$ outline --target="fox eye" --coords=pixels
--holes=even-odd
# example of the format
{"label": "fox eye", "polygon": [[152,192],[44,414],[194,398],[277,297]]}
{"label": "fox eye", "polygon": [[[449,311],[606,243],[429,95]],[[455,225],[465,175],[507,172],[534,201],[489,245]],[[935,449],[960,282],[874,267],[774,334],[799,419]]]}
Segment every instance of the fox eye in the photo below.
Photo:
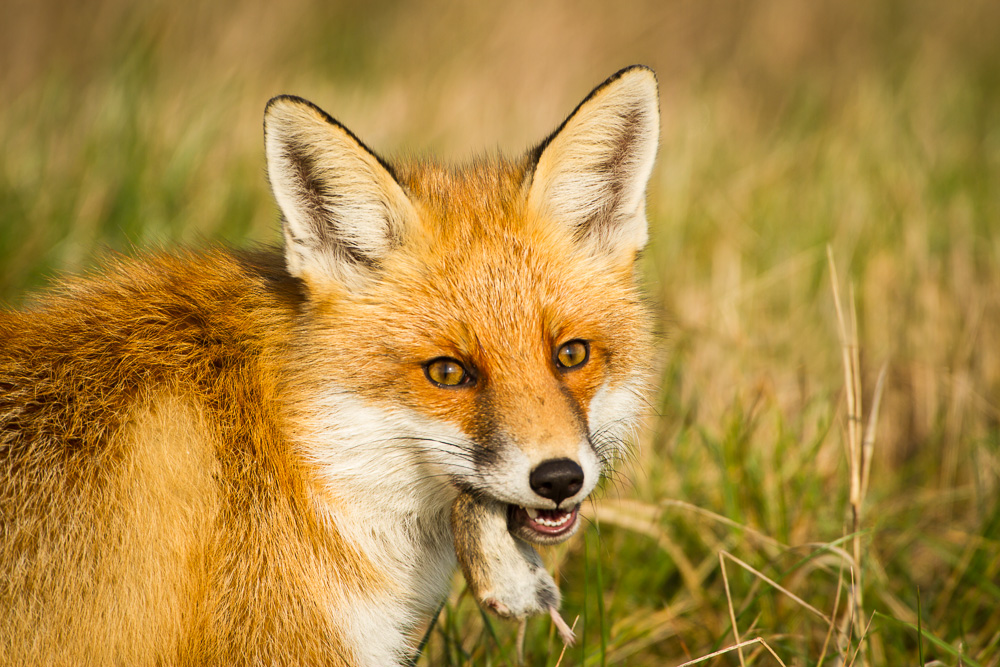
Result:
{"label": "fox eye", "polygon": [[454,387],[463,385],[471,382],[470,376],[463,365],[458,361],[452,358],[443,357],[432,360],[425,365],[425,375],[431,382],[439,386],[446,387]]}
{"label": "fox eye", "polygon": [[577,339],[568,342],[559,347],[556,356],[557,364],[564,369],[571,369],[583,365],[589,358],[589,345],[587,341]]}

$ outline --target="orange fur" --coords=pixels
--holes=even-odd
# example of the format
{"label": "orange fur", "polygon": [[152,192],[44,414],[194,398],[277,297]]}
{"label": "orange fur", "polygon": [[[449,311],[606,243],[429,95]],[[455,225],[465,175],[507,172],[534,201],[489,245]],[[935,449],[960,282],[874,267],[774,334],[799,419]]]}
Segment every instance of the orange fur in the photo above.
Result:
{"label": "orange fur", "polygon": [[[278,270],[254,259],[216,250],[203,255],[177,254],[121,263],[101,278],[76,279],[26,313],[5,313],[0,320],[0,499],[4,530],[0,560],[6,567],[0,590],[0,654],[2,663],[73,662],[90,655],[93,663],[272,663],[290,637],[298,638],[304,663],[324,661],[332,645],[318,614],[310,589],[381,585],[380,576],[357,551],[317,524],[299,462],[289,448],[277,409],[281,374],[273,355],[288,346],[295,310],[303,305],[300,289]],[[344,561],[353,564],[353,573],[329,581]],[[30,634],[30,645],[11,641]]]}

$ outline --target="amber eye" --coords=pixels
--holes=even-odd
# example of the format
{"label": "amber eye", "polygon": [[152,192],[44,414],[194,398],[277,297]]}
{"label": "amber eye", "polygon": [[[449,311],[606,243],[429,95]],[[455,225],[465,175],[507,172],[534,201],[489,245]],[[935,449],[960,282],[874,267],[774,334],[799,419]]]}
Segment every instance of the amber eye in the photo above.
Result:
{"label": "amber eye", "polygon": [[425,374],[430,381],[437,385],[445,387],[454,387],[469,383],[471,380],[469,374],[460,362],[452,358],[443,357],[430,361],[425,367]]}
{"label": "amber eye", "polygon": [[564,369],[571,369],[583,365],[589,359],[589,345],[586,341],[580,340],[572,340],[559,347],[556,357],[557,362],[560,367]]}

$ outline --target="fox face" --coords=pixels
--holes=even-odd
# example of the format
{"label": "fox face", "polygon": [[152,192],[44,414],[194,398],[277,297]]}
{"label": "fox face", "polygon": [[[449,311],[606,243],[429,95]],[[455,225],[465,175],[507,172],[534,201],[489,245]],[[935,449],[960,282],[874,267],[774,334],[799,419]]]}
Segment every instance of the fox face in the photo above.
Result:
{"label": "fox face", "polygon": [[[289,356],[296,384],[286,388],[290,418],[329,503],[345,505],[356,490],[424,515],[429,506],[445,511],[458,489],[507,504],[510,532],[534,544],[560,542],[577,530],[578,508],[616,457],[639,412],[652,358],[649,319],[636,288],[635,259],[647,241],[644,194],[655,156],[658,137],[658,95],[654,74],[644,67],[624,69],[593,91],[551,136],[519,158],[480,159],[459,170],[425,162],[388,162],[313,104],[294,97],[275,97],[268,106],[264,122],[269,179],[282,214],[288,272],[302,281],[308,294],[297,347]],[[379,490],[391,478],[392,489]]]}

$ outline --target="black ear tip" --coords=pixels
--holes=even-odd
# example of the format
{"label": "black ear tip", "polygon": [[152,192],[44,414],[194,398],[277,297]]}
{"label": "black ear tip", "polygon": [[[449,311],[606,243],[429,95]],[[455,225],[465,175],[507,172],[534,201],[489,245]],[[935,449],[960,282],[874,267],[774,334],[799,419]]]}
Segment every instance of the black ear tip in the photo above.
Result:
{"label": "black ear tip", "polygon": [[301,98],[292,95],[282,94],[280,95],[276,95],[269,99],[266,105],[265,110],[269,109],[273,106],[287,101],[301,101]]}
{"label": "black ear tip", "polygon": [[338,121],[317,105],[301,97],[286,94],[272,97],[265,106],[264,121],[265,136],[268,134],[269,120],[281,121],[275,116],[285,110],[298,108],[300,111],[304,108],[308,109],[326,124],[337,128],[345,134],[355,143],[377,160],[382,167],[398,182],[395,170],[391,164],[378,153],[372,149],[347,127]]}
{"label": "black ear tip", "polygon": [[643,64],[634,64],[623,68],[610,77],[611,79],[631,73],[635,73],[644,72],[656,78],[655,70],[648,66]]}
{"label": "black ear tip", "polygon": [[328,122],[336,125],[340,125],[322,109],[318,106],[310,101],[298,96],[283,94],[271,98],[267,103],[265,107],[265,119],[282,110],[297,109],[301,110],[304,108],[309,110],[326,120]]}
{"label": "black ear tip", "polygon": [[278,95],[269,99],[265,107],[265,114],[270,113],[274,108],[286,105],[287,104],[310,104],[305,100],[296,96],[288,95]]}
{"label": "black ear tip", "polygon": [[599,90],[623,78],[631,76],[646,76],[651,77],[654,85],[658,87],[658,79],[654,70],[646,65],[639,64],[635,64],[623,68],[617,71],[596,88]]}
{"label": "black ear tip", "polygon": [[658,81],[654,69],[642,64],[635,64],[622,68],[592,90],[577,106],[563,122],[548,136],[528,151],[526,160],[528,166],[527,173],[531,174],[544,150],[582,108],[603,91],[625,77],[636,75],[650,76],[652,80],[653,88],[651,92],[655,99],[655,103],[658,111],[659,106]]}

